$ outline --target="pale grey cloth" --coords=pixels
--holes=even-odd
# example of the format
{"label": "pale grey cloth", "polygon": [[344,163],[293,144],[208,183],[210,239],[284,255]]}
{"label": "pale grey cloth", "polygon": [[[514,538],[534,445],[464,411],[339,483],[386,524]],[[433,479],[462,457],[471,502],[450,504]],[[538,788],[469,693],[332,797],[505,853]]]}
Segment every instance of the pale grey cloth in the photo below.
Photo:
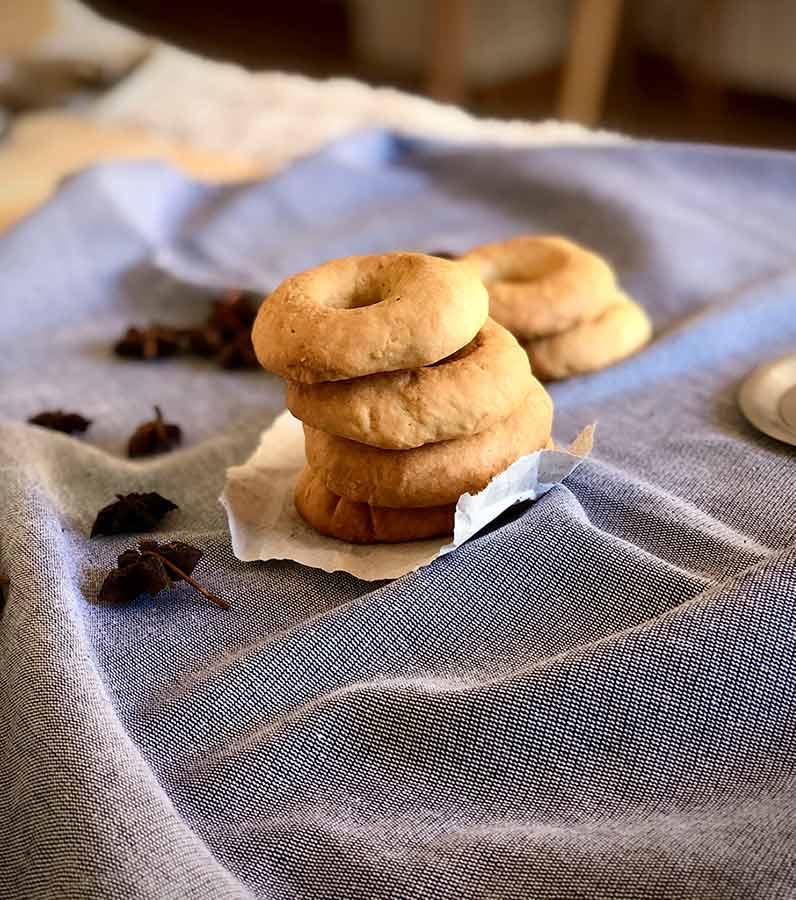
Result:
{"label": "pale grey cloth", "polygon": [[[796,347],[796,161],[790,155],[665,146],[523,151],[459,150],[371,135],[355,137],[265,183],[242,188],[200,188],[160,165],[103,166],[70,180],[47,206],[0,239],[0,510],[0,568],[13,582],[0,625],[0,898],[94,898],[787,898],[795,891],[796,472],[793,450],[754,432],[734,402],[739,380],[752,366]],[[232,557],[219,497],[226,467],[244,460],[282,403],[281,385],[260,373],[231,373],[181,359],[147,364],[115,358],[110,345],[129,322],[192,322],[207,311],[207,283],[267,287],[292,271],[340,253],[406,248],[462,250],[474,243],[524,231],[564,232],[609,256],[627,289],[653,314],[657,337],[643,354],[609,370],[552,387],[559,440],[597,420],[596,452],[567,482],[533,505],[516,509],[468,545],[420,572],[380,586],[283,563],[244,565]],[[235,605],[222,613],[188,588],[119,609],[93,605],[104,574],[134,537],[87,538],[96,511],[120,491],[157,490],[180,505],[155,536],[192,541],[206,552],[196,574]],[[124,440],[156,403],[186,431],[183,450],[139,463],[124,458]],[[32,413],[56,407],[78,410],[95,421],[83,438],[71,438],[24,424]]]}

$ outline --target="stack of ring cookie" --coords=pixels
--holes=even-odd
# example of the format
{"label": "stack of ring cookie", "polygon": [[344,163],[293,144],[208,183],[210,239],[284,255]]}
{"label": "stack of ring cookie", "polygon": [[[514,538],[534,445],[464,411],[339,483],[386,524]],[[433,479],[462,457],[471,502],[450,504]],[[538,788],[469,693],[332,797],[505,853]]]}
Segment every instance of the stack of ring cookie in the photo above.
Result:
{"label": "stack of ring cookie", "polygon": [[490,299],[490,315],[514,334],[527,350],[534,373],[543,380],[560,379],[601,369],[629,356],[646,344],[651,335],[651,326],[644,309],[620,291],[610,265],[598,255],[567,239],[553,236],[521,236],[475,248],[464,255],[462,260],[472,265],[487,286]]}
{"label": "stack of ring cookie", "polygon": [[251,336],[261,366],[287,379],[287,406],[304,424],[307,465],[297,482],[294,499],[299,514],[320,533],[355,543],[395,542],[428,538],[452,532],[456,501],[463,493],[479,491],[517,458],[548,445],[552,423],[552,400],[532,374],[526,353],[507,330],[488,317],[488,294],[478,275],[467,266],[415,252],[337,259],[285,280],[261,307]]}

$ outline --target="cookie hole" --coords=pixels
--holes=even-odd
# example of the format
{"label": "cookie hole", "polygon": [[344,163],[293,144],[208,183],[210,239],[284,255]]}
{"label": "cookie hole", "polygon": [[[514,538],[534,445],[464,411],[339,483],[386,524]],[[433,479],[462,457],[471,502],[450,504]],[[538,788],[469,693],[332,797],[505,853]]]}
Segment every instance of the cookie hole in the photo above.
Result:
{"label": "cookie hole", "polygon": [[533,251],[529,252],[521,259],[508,259],[494,262],[485,276],[485,280],[489,283],[525,283],[543,278],[564,267],[567,262],[567,255],[557,249],[542,247],[536,247]]}
{"label": "cookie hole", "polygon": [[337,309],[355,309],[377,305],[390,299],[400,299],[399,297],[393,298],[389,288],[384,283],[372,278],[362,278],[352,285],[339,286],[337,290],[331,291],[327,294],[323,301],[326,306]]}
{"label": "cookie hole", "polygon": [[389,299],[370,286],[363,289],[353,291],[348,297],[345,307],[353,309],[376,305]]}

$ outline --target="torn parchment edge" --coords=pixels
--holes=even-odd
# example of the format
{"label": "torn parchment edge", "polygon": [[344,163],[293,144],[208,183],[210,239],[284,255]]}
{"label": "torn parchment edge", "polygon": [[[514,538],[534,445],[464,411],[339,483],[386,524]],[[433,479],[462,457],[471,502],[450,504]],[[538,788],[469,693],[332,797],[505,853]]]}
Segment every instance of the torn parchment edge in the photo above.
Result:
{"label": "torn parchment edge", "polygon": [[293,486],[306,461],[301,423],[285,410],[263,434],[257,449],[243,465],[229,468],[220,502],[226,510],[233,552],[242,561],[288,560],[329,572],[344,572],[369,581],[392,579],[416,570],[451,552],[467,541],[515,504],[537,499],[570,475],[590,453],[593,445],[594,425],[584,428],[567,449],[557,445],[554,449],[536,451],[519,459],[497,476],[478,494],[463,494],[457,503],[453,539],[442,538],[397,544],[356,545],[320,535],[300,518],[293,505]]}

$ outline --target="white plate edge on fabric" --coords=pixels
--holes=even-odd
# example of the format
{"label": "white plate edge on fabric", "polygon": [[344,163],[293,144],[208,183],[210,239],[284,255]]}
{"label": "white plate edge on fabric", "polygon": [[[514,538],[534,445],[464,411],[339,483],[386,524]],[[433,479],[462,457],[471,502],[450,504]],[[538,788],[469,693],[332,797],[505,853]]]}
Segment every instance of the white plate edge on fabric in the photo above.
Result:
{"label": "white plate edge on fabric", "polygon": [[752,425],[767,435],[785,443],[796,446],[796,428],[791,426],[782,413],[782,400],[796,388],[796,354],[790,354],[762,365],[752,371],[746,378],[741,386],[738,396],[738,402],[742,412]]}

